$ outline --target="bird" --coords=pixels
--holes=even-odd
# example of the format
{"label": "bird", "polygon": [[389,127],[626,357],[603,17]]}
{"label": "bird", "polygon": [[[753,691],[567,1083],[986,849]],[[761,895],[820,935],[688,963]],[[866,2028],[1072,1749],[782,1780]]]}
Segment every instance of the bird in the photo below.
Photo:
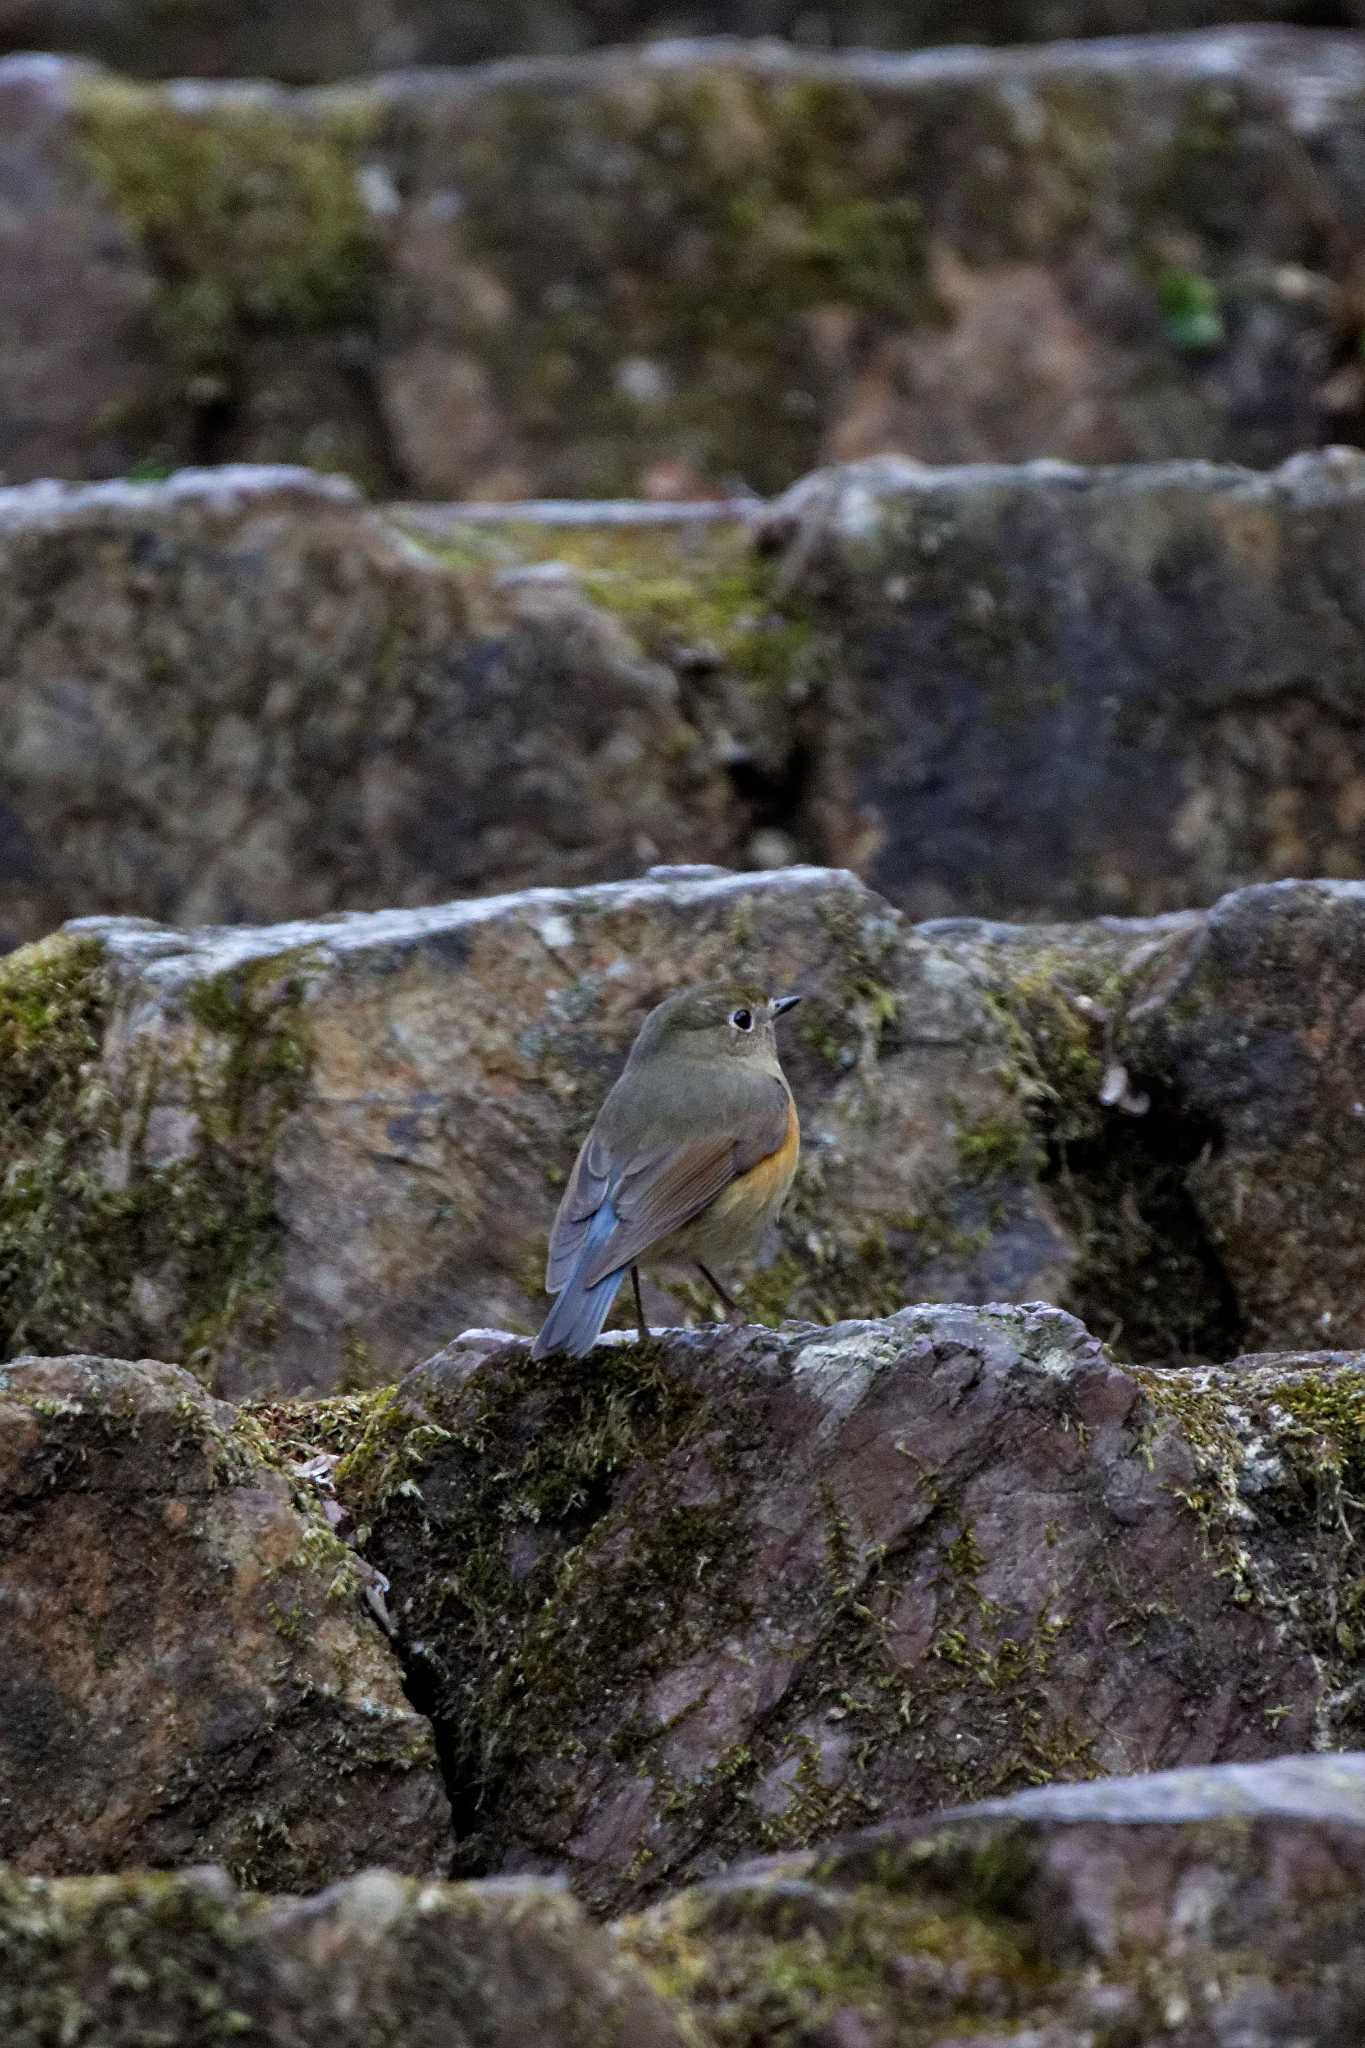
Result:
{"label": "bird", "polygon": [[694,1264],[729,1312],[738,1307],[708,1268],[752,1253],[779,1213],[797,1168],[800,1140],[797,1110],[777,1053],[775,1022],[802,999],[794,994],[771,997],[754,986],[715,981],[679,990],[651,1010],[577,1157],[558,1210],[549,1243],[545,1289],[557,1297],[532,1345],[531,1357],[583,1357],[595,1343],[627,1270],[631,1275],[640,1337],[649,1334],[640,1293],[639,1266]]}

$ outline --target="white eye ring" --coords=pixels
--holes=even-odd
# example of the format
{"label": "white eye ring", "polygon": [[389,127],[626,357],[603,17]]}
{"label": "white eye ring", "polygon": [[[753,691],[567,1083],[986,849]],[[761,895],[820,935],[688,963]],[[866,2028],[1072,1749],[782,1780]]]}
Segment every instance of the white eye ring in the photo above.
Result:
{"label": "white eye ring", "polygon": [[753,1014],[748,1008],[740,1007],[731,1013],[730,1020],[731,1024],[743,1032],[750,1032],[753,1027]]}

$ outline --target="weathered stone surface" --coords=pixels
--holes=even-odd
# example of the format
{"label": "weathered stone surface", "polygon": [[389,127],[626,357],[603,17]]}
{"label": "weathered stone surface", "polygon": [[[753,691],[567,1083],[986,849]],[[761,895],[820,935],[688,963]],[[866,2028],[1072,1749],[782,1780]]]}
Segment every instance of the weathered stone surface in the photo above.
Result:
{"label": "weathered stone surface", "polygon": [[[382,1859],[415,1874],[440,1868],[447,1848],[448,1813],[427,1724],[405,1704],[395,1659],[360,1603],[362,1571],[314,1504],[293,1495],[287,1475],[267,1460],[263,1436],[173,1366],[78,1357],[22,1360],[0,1368],[0,1591],[6,1648],[0,1666],[0,1854],[25,1874],[57,1874],[222,1859],[242,1883],[305,1889]],[[1,1935],[0,2011],[14,1991],[15,1951]]]}
{"label": "weathered stone surface", "polygon": [[928,2048],[965,2041],[982,2048],[1021,2041],[1034,2048],[1162,2043],[1164,2048],[1279,2048],[1291,2041],[1344,2048],[1357,2041],[1365,1972],[1359,1929],[1365,1881],[1365,1760],[1358,1756],[1173,1773],[1031,1793],[951,1819],[885,1828],[802,1857],[739,1871],[667,1903],[626,1928],[625,1945],[682,1998],[708,2042],[767,2048]]}
{"label": "weathered stone surface", "polygon": [[1001,1001],[1024,1035],[1023,1072],[1041,1092],[1041,1126],[1052,1164],[1045,1174],[1056,1213],[1080,1249],[1065,1298],[1107,1337],[1149,1359],[1185,1353],[1224,1361],[1240,1351],[1365,1347],[1362,1198],[1365,1187],[1365,1115],[1359,1083],[1365,1043],[1365,885],[1285,882],[1236,892],[1201,916],[1059,927],[1007,927],[954,922],[920,927]]}
{"label": "weathered stone surface", "polygon": [[659,857],[739,856],[756,817],[724,760],[734,722],[720,704],[684,703],[681,680],[563,580],[508,585],[421,554],[365,507],[347,484],[297,471],[225,470],[148,486],[34,487],[0,491],[0,941],[37,937],[74,912],[112,910],[187,922],[288,917],[433,900],[454,893],[629,874]]}
{"label": "weathered stone surface", "polygon": [[617,1339],[583,1364],[530,1363],[524,1341],[471,1332],[377,1400],[370,1430],[336,1475],[369,1554],[389,1576],[400,1648],[442,1731],[465,1869],[567,1868],[585,1899],[619,1907],[757,1848],[801,1846],[853,1821],[895,1816],[1039,1781],[1350,1743],[1362,1734],[1353,1539],[1365,1450],[1365,1365],[1360,1357],[1273,1361],[1214,1375],[1119,1366],[1074,1320],[1051,1308],[920,1308],[874,1323],[666,1334],[646,1350]]}
{"label": "weathered stone surface", "polygon": [[1337,449],[1262,474],[1190,464],[1087,473],[1050,464],[1009,470],[923,471],[894,460],[816,474],[770,511],[752,544],[747,519],[651,526],[583,507],[474,523],[409,506],[381,519],[337,480],[279,471],[184,472],[161,486],[25,487],[0,494],[0,940],[35,938],[69,915],[100,909],[186,922],[307,916],[543,882],[572,884],[698,857],[767,866],[808,856],[851,864],[912,914],[1065,915],[1178,908],[1284,872],[1353,877],[1365,869],[1365,755],[1359,683],[1365,651],[1354,564],[1365,541],[1365,458]]}
{"label": "weathered stone surface", "polygon": [[38,58],[0,63],[0,380],[0,480],[53,473],[106,474],[124,467],[138,452],[122,430],[127,418],[153,404],[156,367],[151,329],[157,287],[131,236],[109,209],[106,194],[71,149],[71,95],[75,76],[69,68]]}
{"label": "weathered stone surface", "polygon": [[1340,449],[1263,474],[1192,464],[1094,472],[1049,465],[937,472],[890,460],[821,473],[799,485],[767,515],[764,532],[792,601],[827,641],[819,664],[827,678],[800,830],[826,857],[848,862],[914,915],[967,912],[1026,917],[1159,912],[1205,902],[1246,881],[1312,873],[1355,878],[1365,871],[1365,622],[1355,569],[1365,537],[1365,457]]}
{"label": "weathered stone surface", "polygon": [[964,42],[989,44],[1201,28],[1227,22],[1303,20],[1312,26],[1361,24],[1357,0],[1341,0],[1325,9],[1309,0],[1164,0],[1140,7],[1135,0],[978,0],[956,7],[943,0],[890,0],[812,7],[799,0],[483,0],[258,0],[247,10],[223,0],[179,0],[171,11],[150,0],[0,0],[0,50],[54,49],[92,56],[129,72],[149,76],[270,77],[296,82],[350,78],[361,72],[406,64],[466,64],[499,57],[572,53],[595,45],[651,36],[785,36],[808,46],[887,50]]}
{"label": "weathered stone surface", "polygon": [[[373,1385],[398,1374],[465,1327],[539,1325],[545,1239],[564,1174],[647,1009],[685,980],[740,970],[806,994],[784,1050],[804,1124],[803,1162],[771,1253],[741,1283],[757,1319],[885,1314],[909,1301],[1057,1300],[1141,1361],[1227,1361],[1248,1350],[1365,1347],[1361,1228],[1365,1118],[1357,1113],[1365,885],[1283,883],[1237,893],[1208,913],[1058,926],[1003,926],[962,920],[912,927],[848,875],[793,867],[767,876],[702,873],[263,928],[178,933],[128,919],[82,922],[0,965],[0,1317],[4,1349],[172,1355],[227,1392]],[[649,1291],[652,1321],[715,1311],[709,1293]]]}
{"label": "weathered stone surface", "polygon": [[[1200,36],[1020,50],[814,56],[773,44],[672,45],[455,72],[404,73],[338,90],[141,87],[61,66],[46,79],[73,175],[103,192],[111,247],[137,250],[137,291],[151,290],[146,360],[149,402],[121,431],[135,458],[312,460],[424,494],[507,496],[784,488],[815,463],[893,449],[936,462],[1063,456],[1088,463],[1192,455],[1263,463],[1358,432],[1365,413],[1354,273],[1365,46],[1349,34],[1233,30]],[[38,248],[80,295],[89,257],[61,251],[55,211],[37,194],[0,282],[6,304],[32,299]],[[98,463],[81,424],[42,460],[72,474]],[[0,419],[22,403],[8,360],[0,360]]]}
{"label": "weathered stone surface", "polygon": [[[836,1317],[931,1293],[986,1298],[1051,1294],[1065,1283],[1070,1248],[1037,1181],[1030,1113],[1013,1070],[1010,1031],[962,965],[918,941],[889,908],[847,875],[793,868],[767,877],[701,875],[260,929],[177,933],[135,923],[93,921],[11,957],[0,971],[0,1026],[12,1055],[0,1072],[1,1237],[7,1346],[82,1347],[173,1354],[227,1389],[319,1388],[389,1379],[468,1325],[540,1321],[545,1241],[564,1175],[647,1009],[681,982],[741,970],[806,994],[786,1055],[805,1125],[804,1177],[787,1205],[778,1253],[750,1291],[756,1311]],[[685,1301],[654,1293],[655,1319],[676,1318]]]}
{"label": "weathered stone surface", "polygon": [[939,1820],[909,1821],[727,1873],[610,1930],[595,1929],[564,1894],[537,1882],[421,1886],[376,1869],[302,1901],[237,1894],[219,1871],[48,1882],[0,1874],[0,2021],[13,2048],[126,2048],[145,2042],[287,2041],[295,2048],[370,2048],[395,2039],[417,2048],[589,2048],[919,2048],[1023,2041],[1058,2048],[1159,2041],[1171,2048],[1354,2048],[1365,1978],[1358,1933],[1365,1878],[1360,1757],[1306,1757],[1039,1791]]}
{"label": "weathered stone surface", "polygon": [[374,1868],[311,1898],[269,1899],[235,1892],[222,1871],[206,1869],[171,1878],[161,1874],[40,1883],[0,1870],[0,2025],[11,2048],[139,2048],[154,2042],[201,2048],[237,2041],[303,2048],[527,2048],[692,2048],[638,1967],[557,1888],[538,1884],[449,1886],[420,1884]]}

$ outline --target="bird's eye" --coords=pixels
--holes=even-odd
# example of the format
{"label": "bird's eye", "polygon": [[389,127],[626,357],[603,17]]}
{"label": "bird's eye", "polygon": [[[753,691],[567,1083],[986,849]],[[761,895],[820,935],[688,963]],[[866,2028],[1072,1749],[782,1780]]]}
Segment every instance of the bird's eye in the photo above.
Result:
{"label": "bird's eye", "polygon": [[739,1007],[731,1015],[730,1022],[738,1029],[744,1032],[750,1032],[753,1027],[753,1018],[752,1013],[748,1008]]}

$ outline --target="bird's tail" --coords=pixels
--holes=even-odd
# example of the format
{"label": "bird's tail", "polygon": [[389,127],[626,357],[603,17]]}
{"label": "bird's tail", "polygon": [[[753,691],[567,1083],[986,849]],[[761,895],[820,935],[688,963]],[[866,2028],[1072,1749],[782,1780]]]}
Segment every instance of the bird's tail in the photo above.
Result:
{"label": "bird's tail", "polygon": [[603,1204],[586,1233],[576,1261],[532,1345],[531,1358],[538,1359],[555,1352],[578,1358],[588,1352],[599,1335],[623,1279],[625,1268],[619,1268],[587,1287],[582,1280],[601,1244],[610,1234],[617,1220],[609,1202]]}

